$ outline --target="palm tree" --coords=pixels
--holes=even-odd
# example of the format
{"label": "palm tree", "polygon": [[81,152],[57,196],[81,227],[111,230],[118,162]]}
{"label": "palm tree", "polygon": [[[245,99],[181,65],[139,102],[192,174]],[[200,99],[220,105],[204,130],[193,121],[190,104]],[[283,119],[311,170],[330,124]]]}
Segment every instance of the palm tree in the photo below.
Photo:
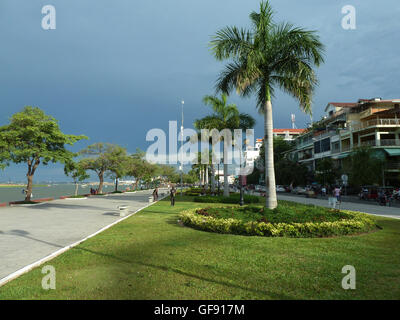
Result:
{"label": "palm tree", "polygon": [[210,43],[213,53],[217,60],[231,59],[220,74],[216,84],[217,91],[227,93],[234,89],[243,96],[248,96],[255,93],[257,97],[257,107],[264,118],[265,163],[266,199],[266,207],[271,209],[277,207],[273,154],[273,124],[271,99],[276,88],[280,89],[294,97],[299,103],[301,110],[311,114],[312,95],[317,82],[316,76],[313,67],[318,66],[323,62],[324,47],[315,31],[309,31],[286,23],[276,24],[273,20],[273,12],[269,2],[265,1],[260,3],[260,12],[251,12],[250,17],[252,28],[248,30],[235,27],[226,27],[218,31]]}
{"label": "palm tree", "polygon": [[[233,131],[235,129],[248,129],[254,127],[255,121],[250,115],[244,113],[240,113],[236,105],[232,104],[228,104],[227,99],[228,98],[227,94],[223,93],[220,98],[208,95],[203,98],[203,103],[209,106],[213,109],[214,113],[199,120],[195,121],[194,125],[196,129],[207,129],[209,130],[216,129],[220,131],[226,129]],[[227,161],[224,161],[224,196],[229,197],[228,169],[228,165]],[[226,143],[224,143],[224,156],[227,154]]]}

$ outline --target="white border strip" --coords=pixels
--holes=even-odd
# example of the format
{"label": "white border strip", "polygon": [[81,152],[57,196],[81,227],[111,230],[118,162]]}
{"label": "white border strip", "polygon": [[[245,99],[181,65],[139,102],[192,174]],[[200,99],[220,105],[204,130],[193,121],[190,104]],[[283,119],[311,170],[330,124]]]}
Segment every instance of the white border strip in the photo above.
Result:
{"label": "white border strip", "polygon": [[121,222],[148,207],[169,196],[167,191],[166,195],[155,202],[150,203],[125,217],[122,218],[102,228],[96,232],[86,237],[85,238],[65,247],[60,249],[49,255],[35,262],[24,267],[1,279],[0,280],[0,287],[37,267],[54,258],[58,256],[72,248],[91,238],[104,231]]}

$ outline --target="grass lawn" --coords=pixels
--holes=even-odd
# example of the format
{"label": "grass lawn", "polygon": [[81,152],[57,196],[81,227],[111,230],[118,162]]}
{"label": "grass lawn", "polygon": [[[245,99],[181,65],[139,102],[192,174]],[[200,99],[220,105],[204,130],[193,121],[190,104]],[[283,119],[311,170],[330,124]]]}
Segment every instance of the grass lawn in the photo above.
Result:
{"label": "grass lawn", "polygon": [[[186,196],[181,202],[178,195],[176,206],[171,208],[167,199],[146,209],[47,263],[55,267],[57,274],[57,289],[46,291],[41,288],[42,273],[40,267],[0,288],[0,299],[400,299],[400,220],[375,217],[376,221],[384,229],[373,233],[348,237],[300,239],[237,236],[203,232],[180,226],[177,222],[179,212],[188,208],[213,206],[209,204],[192,203]],[[345,265],[353,265],[357,272],[357,290],[343,290],[340,283],[345,275],[340,272]]]}

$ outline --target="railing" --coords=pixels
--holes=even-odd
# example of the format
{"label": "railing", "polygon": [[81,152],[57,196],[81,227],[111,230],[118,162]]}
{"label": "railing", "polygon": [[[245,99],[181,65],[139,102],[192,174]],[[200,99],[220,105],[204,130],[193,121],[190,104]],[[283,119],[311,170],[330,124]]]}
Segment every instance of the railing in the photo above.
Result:
{"label": "railing", "polygon": [[386,164],[386,169],[391,170],[395,170],[400,169],[400,163],[393,162],[393,163],[390,162]]}
{"label": "railing", "polygon": [[367,141],[362,141],[360,144],[360,146],[364,146],[368,147],[367,146],[371,147],[376,146],[376,141],[374,140],[369,140]]}
{"label": "railing", "polygon": [[353,124],[352,126],[353,130],[358,130],[370,127],[379,126],[395,126],[400,125],[400,119],[374,119],[366,121],[365,121],[359,124]]}
{"label": "railing", "polygon": [[383,146],[400,146],[400,140],[390,139],[383,139],[381,140],[380,141],[380,145]]}
{"label": "railing", "polygon": [[350,151],[351,149],[351,147],[349,146],[342,146],[342,152]]}
{"label": "railing", "polygon": [[[400,146],[400,140],[392,139],[381,139],[380,142],[380,146]],[[360,146],[368,146],[373,147],[378,146],[378,145],[376,140],[367,140],[369,141],[364,141],[360,143]]]}

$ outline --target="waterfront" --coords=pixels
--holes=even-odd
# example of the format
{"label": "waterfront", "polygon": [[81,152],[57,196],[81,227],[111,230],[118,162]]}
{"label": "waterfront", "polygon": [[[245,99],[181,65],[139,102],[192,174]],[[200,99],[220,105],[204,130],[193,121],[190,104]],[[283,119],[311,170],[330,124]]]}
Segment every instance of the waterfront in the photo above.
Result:
{"label": "waterfront", "polygon": [[[75,189],[75,184],[53,184],[48,186],[34,186],[32,192],[33,196],[32,200],[43,198],[58,198],[61,196],[74,195]],[[0,188],[0,203],[24,200],[25,197],[22,191],[26,186],[22,186],[18,187],[16,186],[8,187],[4,187]],[[79,186],[78,194],[86,194],[90,193],[90,188],[97,188],[97,185],[88,185],[90,184],[84,186],[86,187]],[[109,192],[114,190],[114,185],[103,185],[103,192]],[[119,190],[124,190],[127,186],[120,186]]]}

